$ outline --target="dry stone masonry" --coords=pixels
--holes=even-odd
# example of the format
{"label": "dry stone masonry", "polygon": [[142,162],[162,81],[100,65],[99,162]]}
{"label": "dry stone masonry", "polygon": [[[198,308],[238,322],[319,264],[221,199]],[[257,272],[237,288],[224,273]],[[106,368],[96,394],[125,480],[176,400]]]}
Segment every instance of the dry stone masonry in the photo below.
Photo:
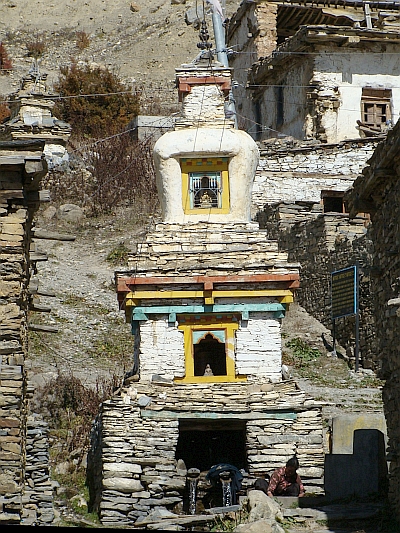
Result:
{"label": "dry stone masonry", "polygon": [[[93,508],[98,510],[103,524],[111,527],[147,524],[157,514],[175,518],[175,524],[189,521],[192,525],[213,520],[213,507],[207,499],[212,487],[205,477],[213,466],[226,463],[243,472],[242,496],[253,485],[257,476],[283,464],[295,454],[299,457],[303,477],[312,492],[323,493],[324,448],[321,406],[290,381],[283,381],[282,373],[281,322],[299,284],[299,264],[289,262],[288,256],[259,224],[251,221],[251,192],[259,156],[257,145],[245,132],[233,128],[232,121],[223,117],[224,101],[230,86],[230,70],[217,62],[199,58],[198,62],[177,69],[177,85],[182,105],[182,119],[176,120],[176,130],[163,134],[154,146],[157,181],[163,218],[129,257],[127,270],[115,274],[118,299],[135,336],[133,367],[126,377],[124,385],[103,407],[93,430],[90,471]],[[193,515],[188,507],[190,476],[194,469],[199,475]]]}
{"label": "dry stone masonry", "polygon": [[[101,419],[103,453],[102,461],[103,481],[100,515],[103,524],[112,527],[132,524],[139,525],[154,509],[165,508],[181,514],[186,491],[187,470],[176,456],[180,420],[187,418],[195,419],[209,416],[220,420],[230,418],[243,421],[246,434],[248,470],[243,486],[249,489],[254,483],[256,476],[280,466],[296,452],[302,466],[300,472],[308,490],[317,494],[323,492],[323,473],[324,455],[321,428],[321,412],[317,403],[296,387],[294,382],[288,381],[274,384],[254,385],[230,384],[205,384],[177,385],[163,383],[155,384],[132,382],[104,404]],[[203,472],[202,487],[207,487]]]}
{"label": "dry stone masonry", "polygon": [[385,380],[383,396],[388,435],[388,457],[390,461],[389,478],[389,497],[398,520],[400,520],[400,423],[399,419],[400,407],[400,358],[398,337],[400,296],[399,241],[400,189],[398,157],[399,151],[399,124],[389,133],[386,141],[380,144],[361,175],[355,182],[353,188],[347,193],[351,216],[355,216],[360,212],[367,212],[371,214],[372,226],[370,232],[375,251],[371,274],[371,293],[375,310],[376,332],[381,368],[380,376]]}
{"label": "dry stone masonry", "polygon": [[40,202],[39,188],[41,179],[47,171],[47,165],[43,154],[44,141],[20,140],[0,143],[0,372],[0,520],[2,524],[48,525],[54,518],[52,507],[53,487],[49,479],[47,428],[41,420],[32,418],[29,414],[29,389],[24,363],[27,353],[28,312],[29,302],[29,280],[34,267],[29,254],[33,216]]}

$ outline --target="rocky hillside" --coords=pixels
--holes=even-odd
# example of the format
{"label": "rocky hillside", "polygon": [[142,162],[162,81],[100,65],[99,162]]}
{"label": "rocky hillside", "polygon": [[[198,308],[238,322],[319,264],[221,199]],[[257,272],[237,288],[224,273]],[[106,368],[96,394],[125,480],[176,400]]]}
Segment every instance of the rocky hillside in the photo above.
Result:
{"label": "rocky hillside", "polygon": [[[5,0],[0,3],[0,40],[6,48],[13,63],[13,69],[10,74],[0,76],[0,96],[9,94],[19,87],[20,80],[32,67],[32,58],[28,54],[27,44],[36,40],[45,43],[45,51],[40,61],[40,71],[48,74],[48,83],[50,88],[58,76],[60,66],[69,64],[72,58],[106,66],[117,73],[127,83],[143,88],[143,114],[167,113],[176,110],[177,97],[174,85],[175,77],[175,68],[186,62],[190,62],[198,55],[199,29],[195,22],[202,14],[203,0],[115,0],[111,2],[104,0],[67,0],[61,4],[44,0]],[[238,0],[226,0],[226,15],[231,16],[240,4]],[[214,45],[211,14],[206,16],[211,40]],[[87,37],[87,47],[82,47],[83,37]]]}

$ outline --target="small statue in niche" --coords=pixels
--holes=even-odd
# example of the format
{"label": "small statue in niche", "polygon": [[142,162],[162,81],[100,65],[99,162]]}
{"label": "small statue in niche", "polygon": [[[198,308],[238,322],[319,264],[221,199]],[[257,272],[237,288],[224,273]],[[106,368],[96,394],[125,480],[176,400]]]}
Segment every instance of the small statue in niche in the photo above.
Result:
{"label": "small statue in niche", "polygon": [[212,376],[214,375],[212,370],[209,364],[206,364],[205,370],[204,372],[204,376]]}
{"label": "small statue in niche", "polygon": [[206,192],[204,192],[201,197],[200,200],[200,207],[203,208],[211,208],[212,206],[212,199],[210,195]]}

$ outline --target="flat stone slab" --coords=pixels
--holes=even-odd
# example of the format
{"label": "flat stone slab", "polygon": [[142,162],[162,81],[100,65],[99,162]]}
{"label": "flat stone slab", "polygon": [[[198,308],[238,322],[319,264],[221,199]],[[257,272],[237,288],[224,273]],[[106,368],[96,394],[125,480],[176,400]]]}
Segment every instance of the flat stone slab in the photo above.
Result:
{"label": "flat stone slab", "polygon": [[378,513],[382,506],[381,504],[367,503],[365,504],[348,504],[344,505],[338,504],[334,504],[316,508],[284,508],[283,513],[284,517],[289,517],[294,518],[298,517],[305,518],[311,518],[315,520],[350,520],[365,519],[373,517]]}

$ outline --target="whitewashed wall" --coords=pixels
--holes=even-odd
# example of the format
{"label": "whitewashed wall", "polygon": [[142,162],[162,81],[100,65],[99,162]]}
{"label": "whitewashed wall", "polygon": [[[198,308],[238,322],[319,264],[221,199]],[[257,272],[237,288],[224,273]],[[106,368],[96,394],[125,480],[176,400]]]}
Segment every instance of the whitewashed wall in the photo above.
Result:
{"label": "whitewashed wall", "polygon": [[[251,313],[248,321],[244,321],[236,333],[236,372],[242,374],[249,374],[250,382],[258,378],[268,378],[274,382],[281,381],[281,349],[280,320],[272,318],[272,313]],[[140,355],[140,376],[143,381],[151,380],[152,374],[158,374],[167,379],[185,376],[185,360],[183,338],[183,333],[177,329],[176,325],[168,324],[167,315],[155,320],[140,321],[140,338],[141,342]]]}
{"label": "whitewashed wall", "polygon": [[[301,64],[290,65],[286,73],[277,68],[277,76],[270,75],[262,81],[263,93],[261,98],[263,131],[262,139],[276,137],[279,133],[300,140],[314,138],[323,133],[323,140],[329,143],[336,143],[346,139],[356,139],[362,137],[357,127],[357,120],[361,120],[361,102],[362,88],[383,88],[392,90],[392,119],[395,124],[399,118],[400,108],[400,87],[398,81],[400,73],[400,58],[398,46],[387,46],[386,53],[364,52],[358,49],[341,54],[336,47],[328,51],[325,46],[323,52],[307,60],[305,56]],[[284,124],[278,127],[276,121],[276,112],[277,104],[276,85],[284,84]],[[306,94],[311,92],[311,86],[319,87],[314,93],[315,108],[310,112],[308,108],[310,102]],[[237,106],[241,105],[240,98]]]}
{"label": "whitewashed wall", "polygon": [[377,141],[366,142],[362,144],[360,140],[360,145],[352,146],[352,144],[330,148],[316,148],[311,151],[289,151],[283,155],[279,153],[269,153],[261,155],[253,187],[252,198],[253,209],[260,210],[267,204],[283,201],[304,201],[321,202],[321,190],[345,191],[350,187],[362,170],[376,147]]}
{"label": "whitewashed wall", "polygon": [[400,87],[398,81],[400,73],[400,59],[398,46],[387,46],[385,53],[363,53],[359,50],[354,52],[341,55],[335,53],[316,56],[314,68],[314,81],[320,82],[325,87],[337,87],[340,97],[340,106],[333,116],[326,115],[325,126],[328,142],[337,142],[344,139],[356,138],[360,136],[356,121],[361,119],[361,96],[363,87],[392,89],[393,113],[393,123],[396,123],[399,117],[400,99]]}
{"label": "whitewashed wall", "polygon": [[263,313],[251,313],[248,321],[242,323],[236,334],[236,371],[240,374],[246,374],[251,382],[260,378],[268,378],[273,382],[281,381],[282,375],[280,320],[272,318],[272,313]]}
{"label": "whitewashed wall", "polygon": [[175,377],[184,377],[185,373],[185,360],[184,351],[183,332],[177,329],[174,324],[168,324],[168,316],[160,316],[159,320],[149,320],[140,322],[140,374],[141,380],[151,380],[152,374],[158,374],[167,379],[171,380]]}

